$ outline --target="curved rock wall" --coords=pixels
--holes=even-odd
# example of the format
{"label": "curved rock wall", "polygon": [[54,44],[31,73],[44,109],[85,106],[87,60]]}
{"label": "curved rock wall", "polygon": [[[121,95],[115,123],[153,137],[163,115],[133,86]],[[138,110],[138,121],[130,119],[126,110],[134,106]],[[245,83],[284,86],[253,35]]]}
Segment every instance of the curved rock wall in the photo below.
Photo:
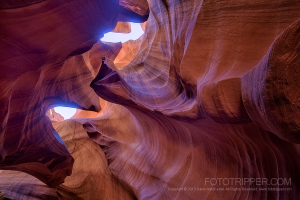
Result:
{"label": "curved rock wall", "polygon": [[[300,2],[295,0],[285,1],[216,1],[212,0],[164,1],[157,0],[141,1],[71,1],[67,3],[56,0],[28,4],[23,8],[0,9],[1,45],[0,63],[1,101],[0,169],[18,170],[31,174],[45,183],[19,173],[0,173],[0,195],[11,198],[35,195],[42,199],[44,195],[28,192],[27,187],[44,188],[42,194],[55,199],[254,199],[296,199],[300,198],[299,125],[299,88]],[[143,21],[149,15],[144,34],[139,48],[134,44],[120,45],[97,42],[98,36],[113,29],[118,21]],[[90,111],[79,111],[72,120],[51,123],[45,113],[50,107],[65,103]],[[12,182],[21,180],[33,183],[25,185],[9,184],[5,181],[9,176]],[[122,57],[126,48],[132,51],[128,57]],[[107,57],[103,63],[101,57]]]}
{"label": "curved rock wall", "polygon": [[[84,56],[70,57],[88,51],[103,33],[113,29],[116,23],[118,1],[91,1],[87,2],[79,1],[62,2],[58,0],[46,1],[20,8],[0,10],[0,22],[1,30],[0,37],[1,55],[0,59],[1,107],[1,126],[0,143],[1,147],[0,156],[0,168],[17,170],[26,172],[35,176],[50,186],[56,186],[63,181],[66,176],[71,174],[73,159],[51,124],[45,113],[50,107],[59,104],[70,104],[93,110],[100,110],[98,98],[89,87],[89,82],[93,77],[88,67],[75,67],[85,65]],[[86,14],[87,13],[94,13],[94,15]]]}

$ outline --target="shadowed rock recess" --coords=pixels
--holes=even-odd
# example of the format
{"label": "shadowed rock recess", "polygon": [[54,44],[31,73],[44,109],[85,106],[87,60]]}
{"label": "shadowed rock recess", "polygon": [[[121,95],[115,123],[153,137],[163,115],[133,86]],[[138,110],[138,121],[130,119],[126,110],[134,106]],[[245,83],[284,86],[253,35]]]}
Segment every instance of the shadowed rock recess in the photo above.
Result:
{"label": "shadowed rock recess", "polygon": [[[0,5],[0,115],[1,122],[0,137],[0,199],[82,199],[86,200],[137,199],[204,199],[211,200],[226,199],[273,200],[300,199],[300,0],[263,1],[259,0],[102,0],[1,0]],[[143,23],[144,34],[139,40],[122,43],[106,43],[99,40],[104,34],[113,30],[120,32],[130,32],[128,22]],[[72,119],[63,121],[52,119],[48,110],[58,105],[75,107],[79,109]]]}

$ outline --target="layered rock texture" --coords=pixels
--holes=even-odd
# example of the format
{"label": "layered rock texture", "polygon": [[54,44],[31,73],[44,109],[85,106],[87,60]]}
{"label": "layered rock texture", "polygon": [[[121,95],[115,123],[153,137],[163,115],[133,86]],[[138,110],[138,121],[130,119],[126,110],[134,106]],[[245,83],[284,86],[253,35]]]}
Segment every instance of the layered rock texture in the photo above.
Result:
{"label": "layered rock texture", "polygon": [[[18,1],[0,1],[0,116],[1,122],[0,145],[0,198],[17,199],[217,199],[300,199],[300,71],[300,2],[296,0],[283,1],[197,0],[176,1],[146,0],[134,1],[128,0]],[[129,32],[127,22],[146,22],[144,23],[145,33],[139,40],[113,44],[99,41],[103,34],[112,30]],[[72,119],[63,121],[59,118],[49,114],[49,109],[57,105],[72,106],[80,109]]]}

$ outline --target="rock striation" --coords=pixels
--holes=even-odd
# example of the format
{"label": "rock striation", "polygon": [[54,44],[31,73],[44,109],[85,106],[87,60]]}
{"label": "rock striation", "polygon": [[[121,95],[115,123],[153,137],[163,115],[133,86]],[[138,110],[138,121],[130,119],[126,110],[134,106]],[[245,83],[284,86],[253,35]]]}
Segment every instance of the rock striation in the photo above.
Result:
{"label": "rock striation", "polygon": [[[300,199],[300,145],[299,65],[300,61],[300,2],[296,0],[282,1],[199,0],[175,1],[145,0],[135,1],[127,0],[113,1],[109,0],[69,1],[4,1],[0,3],[0,100],[1,104],[0,165],[0,197],[15,199],[21,198],[54,199],[247,199]],[[125,21],[144,22],[145,33],[140,40],[114,44],[97,41],[103,34],[112,30],[128,32]],[[46,112],[55,105],[67,105],[80,108],[73,119],[64,121],[50,120]]]}

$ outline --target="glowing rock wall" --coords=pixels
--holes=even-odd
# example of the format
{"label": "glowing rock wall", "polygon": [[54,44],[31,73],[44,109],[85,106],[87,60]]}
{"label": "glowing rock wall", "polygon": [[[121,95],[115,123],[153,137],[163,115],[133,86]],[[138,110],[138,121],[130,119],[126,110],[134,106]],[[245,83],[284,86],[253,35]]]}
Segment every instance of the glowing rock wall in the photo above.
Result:
{"label": "glowing rock wall", "polygon": [[[299,117],[300,5],[300,1],[203,1],[199,0],[177,1],[141,1],[101,1],[73,1],[69,3],[58,1],[47,1],[20,8],[8,9],[8,5],[0,4],[1,48],[0,61],[1,101],[0,170],[0,197],[15,198],[19,195],[31,196],[26,187],[41,187],[44,195],[56,199],[259,199],[296,199],[300,198]],[[121,44],[104,44],[95,40],[100,35],[113,29],[118,21],[143,21],[149,10],[149,16],[139,49],[130,54],[132,58],[122,58]],[[71,120],[51,124],[45,113],[51,106],[67,103],[95,112],[80,112]],[[247,182],[243,184],[231,183],[212,184],[216,177],[222,180],[247,180],[251,178],[271,180],[291,180],[288,184],[273,184],[271,188],[280,188],[273,191],[269,190],[270,185]],[[19,172],[7,171],[8,169],[26,172],[38,178],[53,189],[48,188],[41,182]],[[119,53],[120,65],[129,63],[120,70],[113,62]],[[13,183],[19,180],[29,181],[25,187]],[[106,57],[107,61],[98,70],[101,64],[101,57]],[[130,48],[131,44],[123,44],[124,48]],[[43,194],[35,194],[41,199]]]}

